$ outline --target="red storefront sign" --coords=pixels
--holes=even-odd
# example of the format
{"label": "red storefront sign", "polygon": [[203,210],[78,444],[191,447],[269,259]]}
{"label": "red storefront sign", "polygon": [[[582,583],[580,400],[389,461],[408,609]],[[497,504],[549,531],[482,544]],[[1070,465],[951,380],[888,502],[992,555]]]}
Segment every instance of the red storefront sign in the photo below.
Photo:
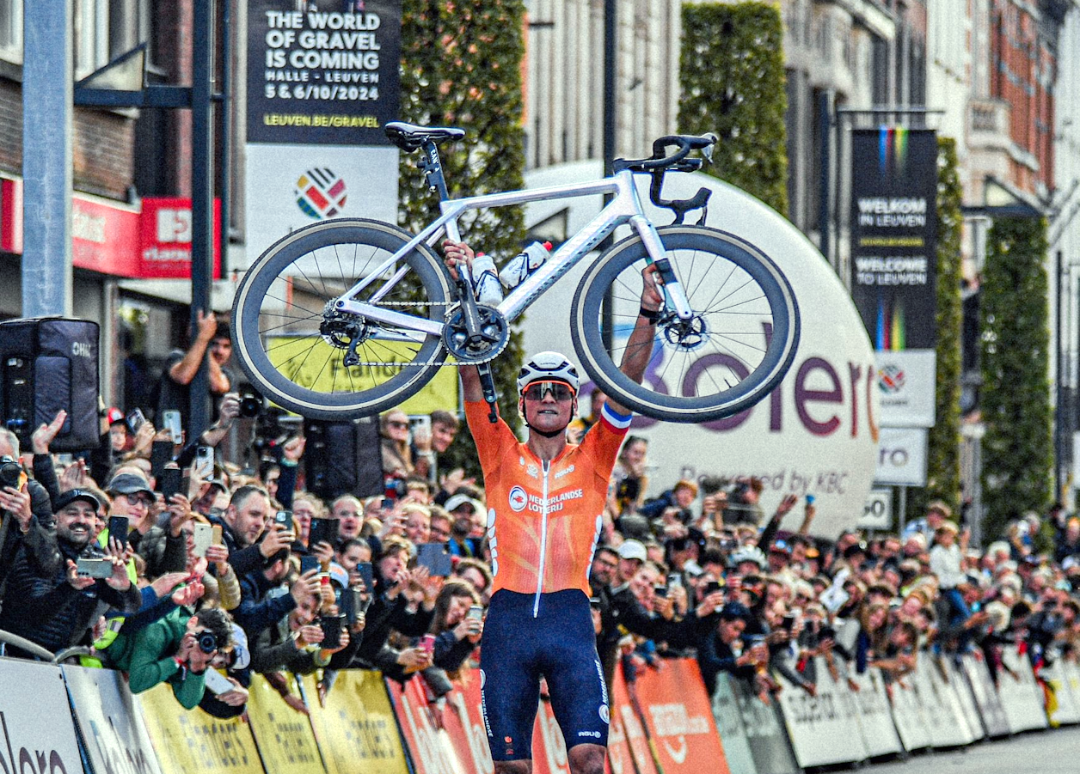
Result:
{"label": "red storefront sign", "polygon": [[[172,198],[144,198],[140,208],[75,192],[72,198],[72,261],[74,266],[104,274],[135,279],[190,279],[191,233],[191,214],[190,199]],[[21,180],[3,178],[0,182],[0,249],[15,254],[23,253],[23,185]],[[215,200],[214,227],[214,278],[220,278],[220,202]]]}

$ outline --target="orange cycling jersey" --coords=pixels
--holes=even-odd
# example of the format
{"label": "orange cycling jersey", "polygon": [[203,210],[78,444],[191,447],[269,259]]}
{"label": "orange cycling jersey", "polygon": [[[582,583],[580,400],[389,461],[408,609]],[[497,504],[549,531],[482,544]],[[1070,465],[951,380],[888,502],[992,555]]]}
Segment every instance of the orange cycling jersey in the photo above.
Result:
{"label": "orange cycling jersey", "polygon": [[486,402],[466,402],[467,422],[476,444],[483,472],[488,511],[487,530],[494,577],[492,593],[501,589],[537,595],[564,590],[579,589],[587,596],[591,594],[588,577],[593,552],[599,539],[611,471],[632,418],[621,417],[605,406],[599,420],[579,445],[567,445],[562,454],[545,464],[520,440],[503,420],[491,424]]}

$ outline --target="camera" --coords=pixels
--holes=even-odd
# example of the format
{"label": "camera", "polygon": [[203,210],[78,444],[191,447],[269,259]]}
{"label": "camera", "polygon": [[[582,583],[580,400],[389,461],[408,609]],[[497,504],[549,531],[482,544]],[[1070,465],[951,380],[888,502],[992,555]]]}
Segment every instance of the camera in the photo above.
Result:
{"label": "camera", "polygon": [[203,653],[208,655],[214,653],[218,648],[218,643],[214,634],[209,631],[203,631],[198,633],[197,638],[197,643],[199,648]]}
{"label": "camera", "polygon": [[0,457],[0,486],[18,488],[21,482],[20,479],[24,474],[24,470],[20,463],[11,457],[6,455]]}
{"label": "camera", "polygon": [[241,417],[253,418],[259,416],[263,407],[263,403],[262,398],[253,394],[245,394],[241,399],[239,412]]}

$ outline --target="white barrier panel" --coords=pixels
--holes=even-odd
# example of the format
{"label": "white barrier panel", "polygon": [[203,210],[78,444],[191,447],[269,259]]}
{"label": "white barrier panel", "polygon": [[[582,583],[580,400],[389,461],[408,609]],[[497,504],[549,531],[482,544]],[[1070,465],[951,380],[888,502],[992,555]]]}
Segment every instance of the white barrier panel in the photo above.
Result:
{"label": "white barrier panel", "polygon": [[993,681],[987,664],[969,653],[962,657],[962,669],[974,699],[987,736],[994,738],[1008,735],[1010,731],[1008,719]]}
{"label": "white barrier panel", "polygon": [[1075,662],[1062,659],[1060,662],[1062,670],[1065,687],[1070,693],[1075,704],[1080,708],[1080,666]]}
{"label": "white barrier panel", "polygon": [[1074,724],[1080,722],[1080,706],[1071,690],[1065,671],[1063,659],[1057,658],[1052,665],[1043,667],[1039,676],[1050,685],[1056,706],[1048,707],[1048,714],[1051,725],[1055,726],[1069,724]]}
{"label": "white barrier panel", "polygon": [[974,738],[962,713],[954,710],[949,690],[940,675],[935,659],[925,652],[919,652],[914,677],[916,690],[923,708],[931,736],[932,746],[936,748],[956,747],[970,744]]}
{"label": "white barrier panel", "polygon": [[119,671],[65,666],[61,668],[75,709],[75,718],[81,731],[87,754],[94,772],[112,772],[133,771],[142,774],[160,774],[160,768],[141,714],[136,710],[133,698]]}
{"label": "white barrier panel", "polygon": [[60,774],[79,774],[83,767],[61,671],[57,666],[23,660],[0,658],[0,771],[22,774]]}
{"label": "white barrier panel", "polygon": [[972,742],[984,739],[986,735],[982,721],[969,688],[955,666],[955,656],[951,654],[934,659],[938,668],[932,673],[935,680],[940,682],[938,687],[945,697],[954,714],[958,715],[964,719]]}
{"label": "white barrier panel", "polygon": [[846,685],[832,681],[823,657],[815,658],[817,696],[811,696],[802,689],[788,682],[781,677],[777,677],[783,687],[779,697],[781,707],[797,762],[802,768],[860,761],[868,757],[853,710],[854,704]]}
{"label": "white barrier panel", "polygon": [[855,675],[853,679],[860,689],[853,697],[857,710],[856,717],[868,755],[872,758],[902,752],[902,744],[897,732],[885,691],[883,678],[880,670],[872,668],[861,675]]}
{"label": "white barrier panel", "polygon": [[893,719],[900,739],[905,749],[910,752],[930,747],[932,743],[931,734],[919,698],[915,689],[912,675],[908,675],[898,682],[894,682],[891,687],[891,700]]}
{"label": "white barrier panel", "polygon": [[734,774],[756,774],[756,770],[748,741],[746,728],[742,718],[732,681],[739,679],[722,672],[718,677],[716,690],[712,698],[712,711],[720,735],[729,769]]}
{"label": "white barrier panel", "polygon": [[1041,688],[1037,685],[1027,656],[1019,654],[1015,645],[1003,649],[1002,660],[1006,668],[998,678],[998,692],[1012,733],[1047,728],[1048,722],[1044,708]]}

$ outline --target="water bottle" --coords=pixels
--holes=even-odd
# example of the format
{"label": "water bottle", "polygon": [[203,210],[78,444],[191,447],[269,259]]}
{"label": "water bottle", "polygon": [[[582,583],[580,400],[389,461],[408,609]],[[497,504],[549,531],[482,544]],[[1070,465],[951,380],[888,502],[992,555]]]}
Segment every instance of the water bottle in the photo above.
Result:
{"label": "water bottle", "polygon": [[542,265],[547,259],[552,246],[551,242],[533,242],[507,264],[499,274],[499,280],[508,290],[517,286],[527,277]]}
{"label": "water bottle", "polygon": [[473,259],[472,266],[473,286],[477,302],[487,306],[497,306],[503,299],[496,267],[491,257],[480,253]]}

